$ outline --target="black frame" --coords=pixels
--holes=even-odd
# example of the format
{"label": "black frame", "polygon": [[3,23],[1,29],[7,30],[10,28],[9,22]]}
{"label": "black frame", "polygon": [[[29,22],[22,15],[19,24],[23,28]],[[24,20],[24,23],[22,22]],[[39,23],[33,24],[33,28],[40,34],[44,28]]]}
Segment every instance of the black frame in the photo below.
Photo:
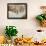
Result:
{"label": "black frame", "polygon": [[[27,3],[8,3],[7,6],[7,18],[10,19],[27,19]],[[10,18],[8,14],[8,5],[25,5],[26,7],[26,13],[25,17],[21,18],[17,17],[19,18],[11,18],[13,17]]]}

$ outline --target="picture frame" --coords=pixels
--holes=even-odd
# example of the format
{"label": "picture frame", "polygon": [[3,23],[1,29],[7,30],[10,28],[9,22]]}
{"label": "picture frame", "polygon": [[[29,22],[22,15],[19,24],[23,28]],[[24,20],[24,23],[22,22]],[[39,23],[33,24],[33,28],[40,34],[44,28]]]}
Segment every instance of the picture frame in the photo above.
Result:
{"label": "picture frame", "polygon": [[7,6],[7,18],[10,19],[27,19],[27,3],[8,3]]}

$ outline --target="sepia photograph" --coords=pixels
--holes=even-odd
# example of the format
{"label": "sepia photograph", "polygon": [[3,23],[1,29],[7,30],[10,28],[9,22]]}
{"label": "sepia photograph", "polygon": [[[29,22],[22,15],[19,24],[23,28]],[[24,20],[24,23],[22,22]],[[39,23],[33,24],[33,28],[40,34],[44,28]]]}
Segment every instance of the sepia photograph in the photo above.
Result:
{"label": "sepia photograph", "polygon": [[10,19],[27,19],[27,4],[25,3],[8,3],[7,8],[7,18]]}

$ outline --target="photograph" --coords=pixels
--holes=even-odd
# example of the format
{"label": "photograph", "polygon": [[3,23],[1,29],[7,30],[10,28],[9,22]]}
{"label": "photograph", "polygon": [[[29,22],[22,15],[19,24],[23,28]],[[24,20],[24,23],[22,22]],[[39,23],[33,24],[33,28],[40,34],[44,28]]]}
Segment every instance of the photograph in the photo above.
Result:
{"label": "photograph", "polygon": [[7,18],[10,19],[27,19],[27,3],[8,3],[7,8]]}

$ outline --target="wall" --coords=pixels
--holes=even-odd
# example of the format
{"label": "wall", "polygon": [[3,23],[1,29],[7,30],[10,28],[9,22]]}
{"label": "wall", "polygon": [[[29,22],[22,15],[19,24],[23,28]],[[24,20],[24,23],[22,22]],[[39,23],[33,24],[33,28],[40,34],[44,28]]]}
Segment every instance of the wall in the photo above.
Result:
{"label": "wall", "polygon": [[[15,25],[17,27],[18,31],[19,31],[18,36],[21,36],[23,34],[25,36],[31,36],[31,34],[35,34],[37,29],[41,29],[46,30],[45,28],[40,27],[35,18],[35,16],[41,13],[40,6],[45,5],[46,5],[46,0],[0,0],[0,34],[4,34],[4,30],[6,25]],[[23,20],[25,19],[7,19],[7,3],[27,3],[27,19]]]}

